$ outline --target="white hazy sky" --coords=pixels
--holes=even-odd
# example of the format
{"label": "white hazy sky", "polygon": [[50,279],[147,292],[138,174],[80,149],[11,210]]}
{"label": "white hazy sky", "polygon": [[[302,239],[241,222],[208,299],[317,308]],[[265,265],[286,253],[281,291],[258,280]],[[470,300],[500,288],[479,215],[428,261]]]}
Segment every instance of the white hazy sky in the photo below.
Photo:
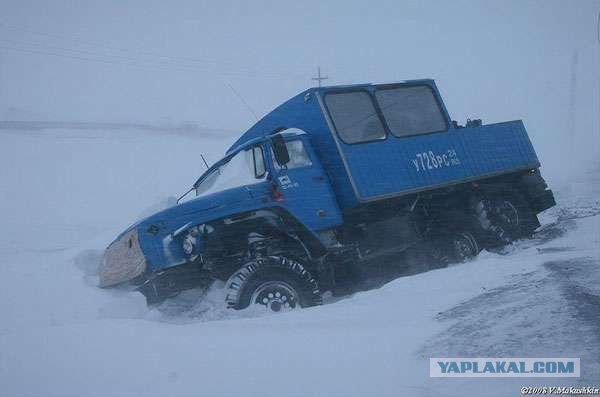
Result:
{"label": "white hazy sky", "polygon": [[309,86],[319,64],[331,84],[387,81],[418,78],[435,78],[453,117],[461,122],[468,117],[484,118],[484,123],[523,118],[535,144],[548,156],[578,155],[586,159],[599,153],[590,149],[590,142],[599,143],[600,42],[597,36],[599,0],[486,1],[253,1],[249,2],[189,1],[62,1],[0,0],[0,118],[36,117],[40,119],[156,122],[167,120],[196,122],[208,127],[244,131],[255,119],[238,95],[260,116],[286,99]]}

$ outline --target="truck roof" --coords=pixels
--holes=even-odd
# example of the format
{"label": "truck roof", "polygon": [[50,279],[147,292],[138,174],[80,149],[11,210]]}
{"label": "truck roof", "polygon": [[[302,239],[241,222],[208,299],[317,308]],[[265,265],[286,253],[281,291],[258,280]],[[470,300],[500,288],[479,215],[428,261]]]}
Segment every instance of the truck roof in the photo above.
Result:
{"label": "truck roof", "polygon": [[367,88],[399,84],[415,85],[422,84],[431,85],[435,90],[435,84],[433,79],[414,79],[412,80],[407,80],[379,83],[367,83],[344,85],[336,85],[317,87],[312,87],[300,93],[281,104],[263,117],[249,129],[227,150],[227,154],[253,143],[256,138],[269,136],[278,130],[295,127],[300,128],[299,124],[304,124],[301,119],[315,117],[315,115],[307,111],[311,108],[305,106],[299,107],[298,103],[309,102],[314,94],[318,94],[321,96],[329,92]]}
{"label": "truck roof", "polygon": [[411,80],[403,80],[393,81],[379,82],[363,83],[343,85],[335,85],[316,87],[312,87],[305,91],[315,91],[313,92],[319,91],[323,92],[333,90],[358,88],[376,86],[384,85],[403,84],[416,84],[431,83],[435,80],[431,79],[413,79]]}

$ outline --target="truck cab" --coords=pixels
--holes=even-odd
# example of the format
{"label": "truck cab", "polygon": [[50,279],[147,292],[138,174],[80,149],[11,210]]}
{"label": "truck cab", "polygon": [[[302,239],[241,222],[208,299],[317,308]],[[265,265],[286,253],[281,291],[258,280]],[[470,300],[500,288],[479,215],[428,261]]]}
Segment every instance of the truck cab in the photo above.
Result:
{"label": "truck cab", "polygon": [[359,283],[372,268],[385,263],[414,273],[475,257],[480,250],[495,247],[532,234],[539,225],[537,214],[554,205],[554,199],[539,171],[540,164],[521,120],[486,125],[469,121],[464,127],[451,120],[433,80],[419,80],[395,83],[311,88],[282,104],[241,135],[220,160],[203,173],[177,205],[153,215],[126,230],[107,248],[100,272],[100,286],[107,287],[128,283],[137,287],[152,304],[185,289],[219,280],[226,281],[228,307],[239,309],[256,304],[275,311],[320,304],[323,290],[342,291],[348,284]]}

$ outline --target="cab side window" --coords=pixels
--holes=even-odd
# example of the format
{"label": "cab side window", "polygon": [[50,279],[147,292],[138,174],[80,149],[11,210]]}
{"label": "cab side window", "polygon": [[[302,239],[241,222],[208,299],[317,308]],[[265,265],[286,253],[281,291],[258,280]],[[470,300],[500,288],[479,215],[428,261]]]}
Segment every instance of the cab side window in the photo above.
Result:
{"label": "cab side window", "polygon": [[[303,144],[302,140],[298,139],[286,142],[286,146],[288,150],[290,158],[289,162],[286,166],[287,169],[291,169],[304,167],[311,166],[312,162]],[[273,159],[274,165],[277,170],[281,170],[283,167],[276,161],[272,148],[271,151],[271,156]]]}
{"label": "cab side window", "polygon": [[256,178],[259,179],[265,176],[266,172],[266,168],[265,163],[263,150],[261,146],[256,146],[251,149],[251,151],[253,162],[254,173]]}

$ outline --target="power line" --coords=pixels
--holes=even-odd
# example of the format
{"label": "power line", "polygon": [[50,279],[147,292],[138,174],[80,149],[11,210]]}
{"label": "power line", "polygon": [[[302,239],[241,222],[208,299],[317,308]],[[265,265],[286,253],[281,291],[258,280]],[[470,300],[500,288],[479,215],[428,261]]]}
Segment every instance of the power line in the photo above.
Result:
{"label": "power line", "polygon": [[45,55],[82,61],[96,62],[105,64],[132,67],[137,67],[166,70],[170,71],[174,69],[189,71],[200,71],[222,75],[243,77],[260,78],[305,78],[301,75],[265,73],[256,73],[240,71],[216,70],[198,65],[169,62],[158,62],[154,60],[146,60],[138,58],[108,55],[108,60],[106,54],[98,54],[86,51],[67,49],[66,48],[60,49],[56,47],[51,50],[32,48],[25,48],[17,46],[0,45],[0,49],[30,54]]}
{"label": "power line", "polygon": [[[105,65],[155,69],[168,71],[179,70],[191,72],[199,71],[219,75],[234,94],[255,119],[259,120],[257,114],[243,97],[233,86],[226,76],[232,76],[256,78],[275,78],[288,79],[292,77],[299,79],[304,79],[306,75],[290,70],[261,68],[258,73],[250,68],[237,68],[231,71],[232,63],[193,57],[176,57],[149,51],[134,50],[102,43],[83,40],[78,37],[74,37],[13,26],[0,22],[0,28],[22,32],[54,40],[59,39],[82,44],[90,49],[65,46],[42,42],[33,38],[34,41],[21,39],[15,40],[0,37],[0,50],[10,51],[33,55],[40,55],[79,61],[100,63]],[[317,77],[312,79],[317,81],[320,87],[322,81],[327,80],[328,76],[322,76],[319,66]]]}
{"label": "power line", "polygon": [[69,52],[87,55],[98,56],[106,56],[110,58],[114,58],[126,60],[137,61],[142,61],[141,58],[132,57],[131,55],[118,55],[107,53],[100,53],[82,49],[71,48],[63,47],[64,46],[49,45],[44,43],[27,41],[18,41],[2,38],[0,40],[11,45],[24,46],[22,45],[36,47],[43,50],[56,50],[65,52]]}
{"label": "power line", "polygon": [[[62,47],[62,50],[73,52],[82,52],[96,56],[122,57],[131,58],[131,54],[136,54],[140,56],[154,58],[142,62],[156,62],[159,57],[163,61],[178,64],[184,63],[188,66],[203,67],[205,71],[210,65],[197,65],[198,63],[205,64],[209,64],[215,67],[226,68],[236,66],[230,61],[221,61],[195,57],[178,57],[167,55],[145,50],[133,50],[129,48],[119,47],[102,43],[84,40],[80,38],[46,32],[8,25],[4,23],[0,23],[0,27],[7,29],[24,32],[53,39],[64,39],[81,43],[81,44],[95,48],[102,48],[127,54],[126,55],[100,54],[97,52]],[[266,75],[282,77],[288,77],[292,76],[300,78],[304,78],[305,75],[298,69],[277,69],[266,67],[260,67],[260,73],[250,68],[242,68],[236,67],[237,71],[227,73],[230,74],[254,76],[259,75],[267,76]],[[36,46],[46,46],[46,44],[37,43]],[[138,57],[134,60],[141,62],[143,61]]]}
{"label": "power line", "polygon": [[0,50],[1,49],[20,52],[32,54],[37,54],[54,56],[79,60],[99,62],[103,63],[112,64],[116,63],[99,59],[70,55],[55,53],[50,52],[46,51],[33,50],[29,49],[12,47],[4,46],[0,46]]}
{"label": "power line", "polygon": [[[198,65],[191,65],[169,64],[162,63],[158,64],[148,63],[144,60],[141,60],[131,57],[118,56],[117,59],[108,59],[98,58],[94,52],[87,51],[73,50],[61,47],[54,47],[55,51],[43,50],[2,45],[0,45],[0,49],[8,50],[32,54],[38,54],[85,61],[99,62],[104,64],[129,66],[138,67],[151,67],[172,70],[173,67],[189,71],[193,71],[200,70],[209,71],[208,69],[199,67]],[[230,72],[218,71],[217,73],[249,112],[258,121],[259,119],[256,113],[240,93],[235,89],[231,83],[225,76],[235,74]],[[71,51],[75,54],[65,54],[64,51]]]}
{"label": "power line", "polygon": [[88,46],[95,47],[105,48],[110,50],[114,50],[122,52],[130,53],[134,52],[140,55],[147,55],[161,58],[177,60],[182,59],[195,62],[200,62],[217,63],[217,61],[212,61],[204,59],[187,57],[179,58],[148,51],[131,50],[130,48],[126,48],[109,45],[102,43],[84,40],[78,37],[50,33],[8,25],[4,23],[0,23],[0,27],[23,32],[54,39],[65,39],[78,42]]}

